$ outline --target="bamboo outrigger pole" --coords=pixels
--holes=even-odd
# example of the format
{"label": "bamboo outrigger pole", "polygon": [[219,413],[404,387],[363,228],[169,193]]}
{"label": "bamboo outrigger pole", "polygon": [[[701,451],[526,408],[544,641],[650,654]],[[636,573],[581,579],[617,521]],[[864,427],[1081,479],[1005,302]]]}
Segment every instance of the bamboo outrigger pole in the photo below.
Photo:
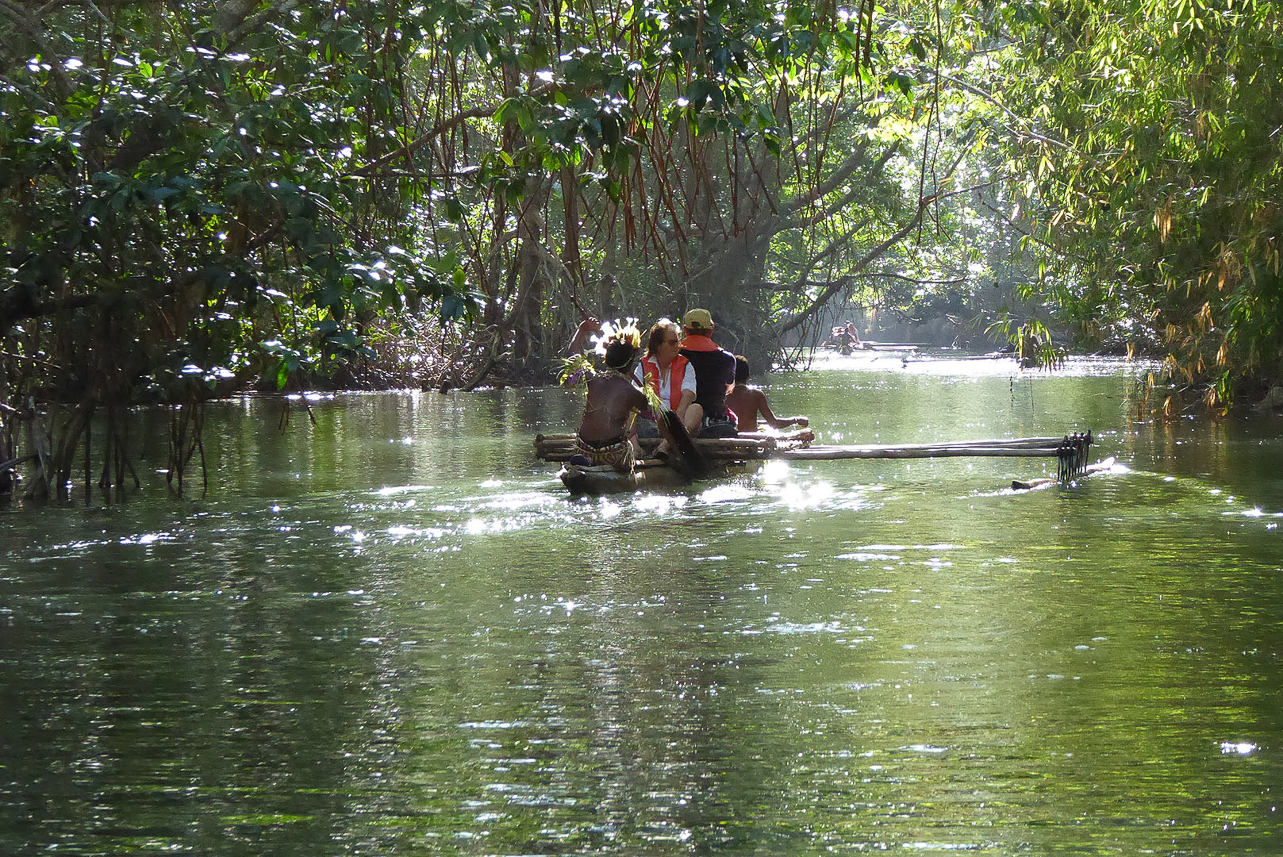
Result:
{"label": "bamboo outrigger pole", "polygon": [[1055,457],[1058,462],[1058,477],[1064,482],[1082,473],[1087,465],[1087,453],[1093,439],[1089,431],[1064,436],[1060,438],[1029,438],[1005,440],[988,440],[934,444],[876,445],[822,445],[777,451],[771,458],[783,460],[901,459],[948,457]]}
{"label": "bamboo outrigger pole", "polygon": [[1064,482],[1082,473],[1087,465],[1087,453],[1093,439],[1089,431],[1064,436],[1060,438],[1029,438],[1005,440],[987,440],[938,444],[874,445],[823,445],[776,451],[772,458],[786,460],[897,459],[906,459],[973,456],[978,457],[1055,457],[1058,462],[1058,477]]}

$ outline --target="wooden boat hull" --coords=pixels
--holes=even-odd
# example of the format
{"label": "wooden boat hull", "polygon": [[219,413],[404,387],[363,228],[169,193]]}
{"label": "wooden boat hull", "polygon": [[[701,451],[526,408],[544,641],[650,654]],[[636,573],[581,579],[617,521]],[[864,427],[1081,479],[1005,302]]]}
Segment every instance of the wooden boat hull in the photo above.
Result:
{"label": "wooden boat hull", "polygon": [[595,496],[620,493],[632,493],[639,490],[684,487],[690,480],[667,465],[655,465],[642,467],[628,474],[620,473],[612,468],[589,467],[567,464],[559,471],[558,476],[567,489],[573,494]]}
{"label": "wooden boat hull", "polygon": [[[814,440],[814,433],[809,427],[782,433],[742,433],[732,438],[696,438],[693,443],[707,461],[737,461],[772,458],[778,450],[801,448]],[[538,459],[549,461],[567,461],[575,452],[573,440],[574,436],[570,434],[538,434],[535,439],[535,454]],[[643,455],[649,457],[660,442],[658,438],[642,438],[641,442]]]}

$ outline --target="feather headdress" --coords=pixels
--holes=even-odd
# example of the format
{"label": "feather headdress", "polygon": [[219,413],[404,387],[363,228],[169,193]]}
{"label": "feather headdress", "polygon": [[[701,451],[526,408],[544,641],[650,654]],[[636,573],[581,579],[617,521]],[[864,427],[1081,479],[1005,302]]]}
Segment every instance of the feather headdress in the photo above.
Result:
{"label": "feather headdress", "polygon": [[637,326],[637,318],[630,317],[621,322],[619,319],[603,322],[601,335],[593,338],[596,345],[596,350],[599,355],[604,356],[609,345],[615,342],[630,344],[635,348],[641,348],[642,335],[640,330]]}
{"label": "feather headdress", "polygon": [[[590,340],[594,346],[593,351],[599,356],[604,358],[610,346],[617,343],[629,346],[636,352],[641,348],[642,335],[635,318],[630,317],[622,321],[618,319],[603,322],[599,333],[591,336]],[[558,381],[564,386],[575,387],[585,383],[598,372],[592,360],[585,352],[563,359]]]}

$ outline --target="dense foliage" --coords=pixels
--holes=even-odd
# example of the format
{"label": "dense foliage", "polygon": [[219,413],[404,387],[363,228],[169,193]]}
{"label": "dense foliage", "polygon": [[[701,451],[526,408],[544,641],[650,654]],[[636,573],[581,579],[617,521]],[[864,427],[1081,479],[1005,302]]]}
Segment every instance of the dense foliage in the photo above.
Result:
{"label": "dense foliage", "polygon": [[[1217,410],[1283,379],[1283,288],[1279,258],[1283,213],[1283,7],[1268,0],[1119,0],[1107,3],[1062,0],[1047,7],[1003,5],[984,23],[993,40],[1007,49],[973,72],[1003,106],[989,111],[1011,160],[1011,202],[1024,206],[1024,221],[1045,249],[1037,288],[1061,308],[1083,342],[1123,336],[1142,351],[1165,357],[1165,378]],[[1167,401],[1169,410],[1190,396],[1174,396]]]}
{"label": "dense foliage", "polygon": [[[712,306],[732,344],[778,350],[780,331],[813,325],[816,312],[895,251],[941,197],[939,172],[913,178],[900,155],[926,113],[913,101],[913,80],[896,64],[926,58],[926,38],[912,26],[874,27],[872,6],[638,3],[622,8],[581,2],[544,4],[220,2],[33,6],[0,0],[7,27],[0,62],[0,275],[7,458],[19,445],[16,426],[24,425],[49,483],[63,490],[75,451],[95,412],[149,400],[170,403],[176,423],[170,466],[178,472],[199,446],[199,402],[214,391],[311,383],[370,354],[390,328],[439,338],[441,383],[471,386],[500,372],[545,372],[563,333],[588,314],[674,315],[695,302]],[[122,485],[127,468],[113,451],[122,439],[107,432],[102,481]],[[55,402],[74,406],[54,426]]]}
{"label": "dense foliage", "polygon": [[[457,260],[406,224],[409,198],[392,180],[358,180],[355,166],[385,152],[406,120],[405,50],[399,46],[394,5],[294,9],[292,2],[260,11],[257,3],[64,5],[22,6],[0,2],[5,35],[0,70],[0,326],[5,338],[1,384],[10,416],[0,458],[15,449],[17,417],[24,418],[46,482],[65,487],[73,452],[96,411],[152,400],[174,404],[175,442],[170,466],[178,472],[199,447],[199,402],[211,393],[257,380],[277,388],[363,350],[361,328],[379,309],[413,309],[426,300],[447,318],[461,317],[469,308]],[[102,442],[103,481],[122,485],[128,468],[113,429]],[[59,425],[42,426],[56,401],[76,405]]]}
{"label": "dense foliage", "polygon": [[364,382],[470,387],[498,378],[545,379],[562,342],[583,318],[673,316],[696,304],[712,309],[722,342],[764,363],[808,342],[850,308],[893,306],[1022,337],[1064,324],[1080,341],[1164,348],[1170,372],[1220,406],[1236,385],[1279,378],[1279,11],[1273,2],[1086,3],[901,4],[642,0],[622,6],[577,0],[298,3],[294,0],[54,3],[0,0],[0,469],[32,456],[41,483],[64,492],[74,460],[101,469],[100,484],[122,487],[130,468],[117,410],[149,401],[169,408],[172,474],[200,453],[200,402],[222,392]]}

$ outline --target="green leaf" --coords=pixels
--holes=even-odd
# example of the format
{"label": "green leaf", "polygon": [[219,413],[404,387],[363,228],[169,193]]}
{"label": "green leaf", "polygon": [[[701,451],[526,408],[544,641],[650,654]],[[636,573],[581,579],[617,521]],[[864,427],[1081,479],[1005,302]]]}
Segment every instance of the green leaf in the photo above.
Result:
{"label": "green leaf", "polygon": [[900,91],[905,98],[912,100],[915,81],[910,77],[899,72],[891,72],[886,75],[885,80],[889,86]]}

